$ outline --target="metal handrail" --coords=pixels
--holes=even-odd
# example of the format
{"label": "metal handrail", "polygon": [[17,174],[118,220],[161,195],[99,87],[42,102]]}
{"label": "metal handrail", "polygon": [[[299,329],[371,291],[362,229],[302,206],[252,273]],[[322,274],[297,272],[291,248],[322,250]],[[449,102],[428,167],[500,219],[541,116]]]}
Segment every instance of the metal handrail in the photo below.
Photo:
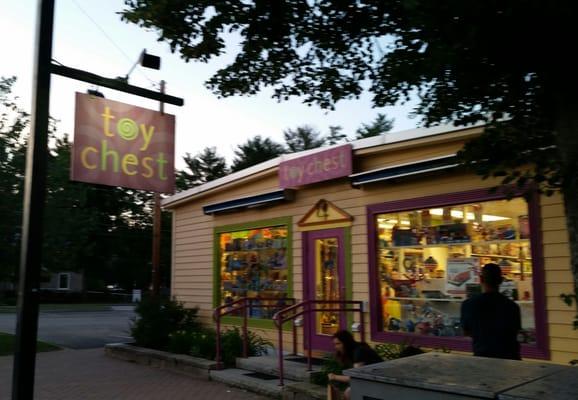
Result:
{"label": "metal handrail", "polygon": [[[283,324],[290,321],[295,320],[298,316],[306,315],[308,322],[306,332],[309,348],[307,354],[307,371],[312,371],[311,352],[312,332],[311,325],[312,321],[311,316],[311,312],[326,311],[345,312],[349,311],[354,312],[359,312],[360,333],[361,341],[365,342],[364,311],[362,301],[346,300],[306,300],[291,306],[287,307],[274,314],[273,319],[278,329],[279,375],[279,386],[284,386],[283,344]],[[293,353],[296,354],[296,340],[297,336],[295,323],[293,323]],[[323,308],[317,308],[317,305],[337,305],[341,307]],[[284,315],[291,312],[289,316]],[[302,311],[298,311],[301,307]],[[344,307],[350,305],[351,307]],[[360,307],[355,308],[356,305]]]}
{"label": "metal handrail", "polygon": [[252,311],[253,308],[278,308],[281,306],[277,304],[254,304],[255,300],[264,301],[277,301],[282,300],[286,303],[295,303],[296,299],[292,298],[255,297],[244,297],[226,304],[216,307],[213,312],[213,318],[216,323],[216,368],[221,370],[223,366],[221,360],[221,336],[220,338],[221,318],[224,316],[240,312],[242,312],[243,322],[242,326],[243,338],[243,345],[242,354],[243,358],[248,358],[248,331],[247,327],[248,323],[248,319],[247,310]]}

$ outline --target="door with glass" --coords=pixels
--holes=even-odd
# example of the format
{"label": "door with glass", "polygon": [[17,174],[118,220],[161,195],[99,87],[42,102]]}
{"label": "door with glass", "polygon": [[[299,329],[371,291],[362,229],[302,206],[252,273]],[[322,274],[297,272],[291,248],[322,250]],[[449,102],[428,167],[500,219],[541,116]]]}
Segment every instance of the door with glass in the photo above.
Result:
{"label": "door with glass", "polygon": [[[330,229],[326,230],[304,232],[304,270],[305,274],[304,285],[305,298],[309,300],[332,301],[345,300],[346,285],[345,278],[344,236],[343,229]],[[319,303],[314,306],[318,311],[312,312],[306,319],[306,330],[305,347],[314,350],[332,351],[332,335],[341,329],[346,329],[346,313],[334,310],[344,305]],[[307,338],[308,329],[311,336],[311,342],[310,347]]]}

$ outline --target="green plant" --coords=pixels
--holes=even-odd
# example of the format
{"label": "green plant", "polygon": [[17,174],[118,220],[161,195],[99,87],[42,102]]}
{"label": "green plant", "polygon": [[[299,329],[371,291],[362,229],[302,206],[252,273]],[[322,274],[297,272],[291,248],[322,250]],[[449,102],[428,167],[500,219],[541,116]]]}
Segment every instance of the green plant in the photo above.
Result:
{"label": "green plant", "polygon": [[[225,365],[234,365],[236,358],[242,356],[243,340],[240,328],[234,327],[235,328],[229,329],[222,333],[221,338],[222,360]],[[253,332],[249,331],[248,334],[248,356],[259,356],[268,352],[268,348],[273,346],[272,342],[265,339]]]}
{"label": "green plant", "polygon": [[203,329],[193,333],[191,336],[192,341],[189,350],[189,354],[193,356],[214,360],[216,359],[216,333],[214,329],[208,328]]}
{"label": "green plant", "polygon": [[325,386],[329,383],[328,378],[328,374],[332,373],[340,375],[342,374],[343,369],[341,365],[335,358],[331,357],[324,360],[323,364],[320,371],[311,375],[310,382],[316,384]]}
{"label": "green plant", "polygon": [[393,343],[385,343],[379,344],[375,346],[375,350],[381,358],[387,361],[419,354],[423,353],[424,351],[417,347],[413,346],[409,343],[404,342],[399,344]]}
{"label": "green plant", "polygon": [[137,316],[132,320],[131,333],[137,345],[150,348],[163,350],[167,349],[171,336],[176,332],[193,332],[199,330],[201,326],[197,318],[198,308],[186,309],[182,303],[172,300],[155,297],[146,297],[139,303],[135,309]]}

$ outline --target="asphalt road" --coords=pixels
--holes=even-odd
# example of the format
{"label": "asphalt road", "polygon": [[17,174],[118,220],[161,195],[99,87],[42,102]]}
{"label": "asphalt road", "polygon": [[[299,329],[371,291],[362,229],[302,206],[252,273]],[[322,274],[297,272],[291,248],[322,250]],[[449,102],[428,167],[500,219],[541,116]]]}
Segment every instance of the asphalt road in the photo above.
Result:
{"label": "asphalt road", "polygon": [[[41,312],[39,319],[39,329],[38,336],[39,340],[48,342],[65,348],[76,349],[84,349],[99,348],[108,343],[131,342],[129,330],[130,322],[135,313],[128,307],[120,307],[109,311],[93,311],[71,312],[67,311],[49,312]],[[16,314],[0,313],[0,332],[15,333]]]}

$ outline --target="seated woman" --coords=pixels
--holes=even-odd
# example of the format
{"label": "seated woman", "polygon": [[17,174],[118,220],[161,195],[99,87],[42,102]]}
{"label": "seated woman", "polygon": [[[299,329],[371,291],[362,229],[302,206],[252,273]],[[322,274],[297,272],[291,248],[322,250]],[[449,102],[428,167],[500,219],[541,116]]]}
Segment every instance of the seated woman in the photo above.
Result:
{"label": "seated woman", "polygon": [[[341,330],[333,335],[333,342],[335,350],[335,356],[337,360],[341,365],[344,370],[352,367],[357,368],[366,365],[377,363],[383,361],[381,357],[365,342],[356,342],[351,333],[345,330]],[[340,392],[331,382],[350,383],[350,377],[348,376],[331,373],[327,375],[330,382],[328,388],[328,399],[335,399],[340,398]],[[346,400],[350,400],[350,388],[348,387],[342,395]]]}

